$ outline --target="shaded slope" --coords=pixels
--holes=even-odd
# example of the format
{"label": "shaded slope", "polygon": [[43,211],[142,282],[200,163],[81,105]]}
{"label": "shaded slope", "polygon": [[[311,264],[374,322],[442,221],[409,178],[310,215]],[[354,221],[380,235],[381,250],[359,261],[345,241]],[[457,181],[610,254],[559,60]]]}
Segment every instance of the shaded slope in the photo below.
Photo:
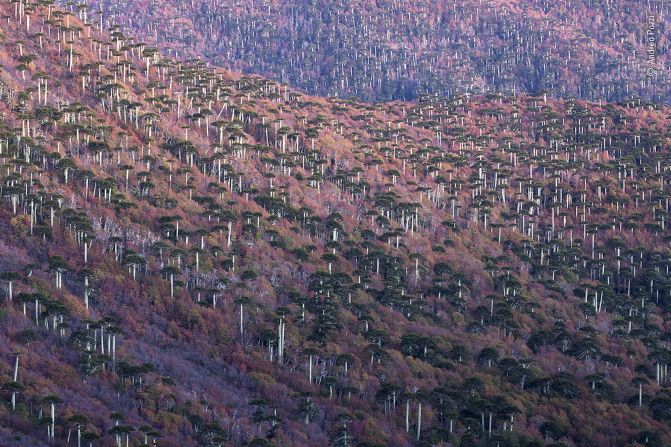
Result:
{"label": "shaded slope", "polygon": [[[537,93],[546,91],[555,97],[618,100],[637,96],[667,103],[670,97],[668,69],[668,3],[626,0],[608,1],[585,0],[552,2],[532,0],[485,2],[412,1],[298,0],[283,2],[247,0],[234,2],[217,0],[123,1],[96,0],[91,2],[91,15],[103,11],[103,21],[120,24],[149,42],[160,43],[162,48],[202,57],[219,65],[266,75],[314,94],[361,98],[367,100],[414,99],[425,93],[445,95],[499,91],[506,93]],[[648,53],[651,43],[654,47],[652,56]]]}

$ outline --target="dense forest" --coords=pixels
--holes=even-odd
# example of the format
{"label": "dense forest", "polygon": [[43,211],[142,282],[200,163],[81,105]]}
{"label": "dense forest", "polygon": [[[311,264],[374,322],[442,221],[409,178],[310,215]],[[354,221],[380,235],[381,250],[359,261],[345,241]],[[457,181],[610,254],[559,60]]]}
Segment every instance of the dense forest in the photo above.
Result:
{"label": "dense forest", "polygon": [[201,59],[174,59],[116,26],[103,24],[83,6],[70,13],[49,1],[0,3],[0,446],[328,446],[662,446],[671,444],[671,276],[671,234],[667,220],[671,190],[671,108],[640,99],[610,102],[552,98],[546,94],[422,96],[413,102],[371,103],[309,96],[276,81],[213,68]]}
{"label": "dense forest", "polygon": [[174,54],[202,57],[223,67],[264,75],[314,94],[375,101],[416,99],[426,93],[450,97],[460,93],[537,94],[547,92],[554,97],[617,101],[635,96],[667,103],[671,97],[669,81],[669,1],[612,0],[419,1],[411,0],[243,0],[234,2],[222,0],[91,0],[89,14],[105,24],[118,24],[150,43]]}

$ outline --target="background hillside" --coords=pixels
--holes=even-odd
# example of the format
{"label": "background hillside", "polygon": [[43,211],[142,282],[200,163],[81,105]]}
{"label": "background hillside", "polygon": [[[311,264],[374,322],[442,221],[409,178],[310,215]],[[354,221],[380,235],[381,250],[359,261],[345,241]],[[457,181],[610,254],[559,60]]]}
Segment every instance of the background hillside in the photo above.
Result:
{"label": "background hillside", "polygon": [[[426,92],[447,97],[460,92],[479,93],[498,91],[508,94],[549,92],[554,97],[619,100],[636,96],[668,103],[671,96],[669,85],[669,3],[662,1],[611,0],[544,1],[536,0],[492,1],[330,0],[300,0],[282,1],[160,0],[148,2],[132,0],[94,0],[90,2],[92,17],[103,11],[103,23],[118,23],[147,41],[183,55],[200,56],[221,66],[265,75],[314,94],[382,101],[397,99],[414,99]],[[655,45],[651,56],[649,43]]]}
{"label": "background hillside", "polygon": [[670,108],[638,100],[614,104],[529,96],[482,95],[373,105],[304,95],[274,81],[210,68],[203,61],[163,58],[158,50],[114,27],[101,29],[82,7],[73,15],[48,3],[0,3],[0,229],[0,445],[140,446],[265,445],[658,446],[671,444],[669,375],[671,331],[671,234],[668,225],[671,161],[669,150]]}

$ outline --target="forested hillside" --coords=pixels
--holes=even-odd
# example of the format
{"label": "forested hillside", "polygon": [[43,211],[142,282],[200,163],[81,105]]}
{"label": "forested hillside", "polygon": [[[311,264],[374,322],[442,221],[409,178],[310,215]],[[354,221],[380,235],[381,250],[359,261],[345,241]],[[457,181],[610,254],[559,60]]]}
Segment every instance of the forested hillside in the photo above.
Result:
{"label": "forested hillside", "polygon": [[662,446],[671,444],[671,394],[668,366],[671,361],[671,233],[668,222],[671,187],[670,108],[638,100],[616,103],[550,99],[544,95],[481,95],[376,104],[310,97],[274,81],[212,68],[201,60],[165,59],[159,50],[114,27],[104,27],[82,7],[73,15],[47,2],[0,3],[0,446],[118,446],[330,445],[339,446]]}
{"label": "forested hillside", "polygon": [[629,0],[514,0],[510,1],[320,0],[245,0],[232,2],[224,0],[91,0],[91,21],[100,20],[101,10],[103,23],[117,23],[151,43],[183,55],[198,56],[222,66],[265,75],[315,94],[380,101],[395,99],[415,99],[425,93],[449,96],[459,93],[485,93],[493,91],[509,94],[549,92],[553,97],[618,100],[636,96],[668,103],[671,96],[669,81],[669,2]]}

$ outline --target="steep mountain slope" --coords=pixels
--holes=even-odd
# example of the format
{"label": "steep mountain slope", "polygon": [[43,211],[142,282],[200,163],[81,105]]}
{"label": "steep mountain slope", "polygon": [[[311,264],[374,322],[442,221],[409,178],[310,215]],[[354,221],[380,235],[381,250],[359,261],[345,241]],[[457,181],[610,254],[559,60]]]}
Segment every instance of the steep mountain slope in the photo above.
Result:
{"label": "steep mountain slope", "polygon": [[670,234],[667,221],[671,186],[669,108],[638,101],[616,104],[548,100],[542,96],[484,96],[375,105],[305,96],[273,81],[211,69],[203,62],[170,60],[114,27],[104,31],[49,4],[0,4],[2,43],[0,47],[0,144],[2,199],[0,210],[0,445],[44,445],[354,445],[575,446],[666,445],[671,442],[669,376],[671,329]]}
{"label": "steep mountain slope", "polygon": [[615,100],[638,96],[668,103],[671,93],[669,81],[668,1],[604,0],[552,1],[524,0],[485,2],[480,0],[444,1],[387,0],[374,2],[358,0],[227,1],[217,0],[92,0],[91,13],[103,12],[103,20],[120,24],[148,41],[193,56],[200,56],[219,65],[266,75],[313,93],[370,100],[413,99],[426,92],[447,95],[461,92],[480,93],[499,91],[506,93],[537,93],[546,90],[554,96]]}

